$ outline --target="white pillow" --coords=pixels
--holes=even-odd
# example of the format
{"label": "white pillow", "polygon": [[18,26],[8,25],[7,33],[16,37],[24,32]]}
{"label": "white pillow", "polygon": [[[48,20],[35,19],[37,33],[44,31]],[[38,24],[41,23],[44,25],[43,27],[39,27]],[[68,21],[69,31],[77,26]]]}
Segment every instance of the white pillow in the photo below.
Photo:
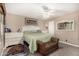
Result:
{"label": "white pillow", "polygon": [[47,31],[45,30],[43,30],[42,33],[47,33]]}
{"label": "white pillow", "polygon": [[22,31],[22,32],[27,31],[35,31],[35,33],[38,29],[39,30],[41,29],[37,26],[29,25],[27,26],[23,26]]}

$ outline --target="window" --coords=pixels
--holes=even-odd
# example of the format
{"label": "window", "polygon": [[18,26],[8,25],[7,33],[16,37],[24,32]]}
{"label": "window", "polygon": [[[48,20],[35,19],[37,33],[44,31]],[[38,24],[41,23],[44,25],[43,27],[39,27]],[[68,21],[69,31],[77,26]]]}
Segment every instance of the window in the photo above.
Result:
{"label": "window", "polygon": [[74,30],[74,20],[70,20],[68,21],[64,21],[58,22],[56,28],[57,26],[57,30]]}

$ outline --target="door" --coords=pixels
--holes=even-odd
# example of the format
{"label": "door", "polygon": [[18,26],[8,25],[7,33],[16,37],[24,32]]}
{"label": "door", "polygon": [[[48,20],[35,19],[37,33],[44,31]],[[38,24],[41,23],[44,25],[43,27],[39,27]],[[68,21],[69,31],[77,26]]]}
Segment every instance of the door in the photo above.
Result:
{"label": "door", "polygon": [[0,55],[1,53],[1,52],[4,46],[4,31],[3,28],[4,30],[3,25],[3,16],[4,15],[0,14]]}
{"label": "door", "polygon": [[5,44],[5,40],[4,29],[4,24],[5,20],[4,22],[5,18],[5,10],[7,10],[3,8],[5,8],[5,4],[1,3],[0,2],[0,56],[2,54],[1,51],[2,52]]}
{"label": "door", "polygon": [[50,34],[54,35],[54,21],[50,21],[49,24],[48,29]]}

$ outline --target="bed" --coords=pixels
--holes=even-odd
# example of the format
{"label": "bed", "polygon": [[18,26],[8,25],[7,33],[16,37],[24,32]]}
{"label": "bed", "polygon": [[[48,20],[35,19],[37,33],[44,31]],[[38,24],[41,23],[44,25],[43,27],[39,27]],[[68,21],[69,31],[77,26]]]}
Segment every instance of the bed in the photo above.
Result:
{"label": "bed", "polygon": [[39,40],[43,42],[47,42],[51,39],[52,35],[48,33],[42,32],[41,31],[39,27],[37,26],[26,26],[22,28],[22,32],[12,33],[6,33],[5,37],[6,39],[6,44],[5,42],[6,47],[12,45],[18,44],[24,41],[26,41],[29,45],[30,54],[31,53],[33,53],[37,51],[37,41]]}
{"label": "bed", "polygon": [[37,32],[29,31],[25,31],[23,34],[23,40],[27,42],[29,45],[29,49],[31,53],[33,53],[37,51],[37,41],[39,40],[43,42],[48,42],[51,38],[52,37],[51,34],[47,33]]}

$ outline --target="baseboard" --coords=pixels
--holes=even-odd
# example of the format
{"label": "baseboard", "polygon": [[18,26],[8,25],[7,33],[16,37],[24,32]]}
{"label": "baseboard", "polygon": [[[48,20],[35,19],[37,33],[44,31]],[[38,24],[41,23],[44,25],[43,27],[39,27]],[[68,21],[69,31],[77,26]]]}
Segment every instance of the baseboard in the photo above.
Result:
{"label": "baseboard", "polygon": [[61,41],[58,42],[69,45],[76,47],[79,47],[79,45],[77,45],[65,42]]}

